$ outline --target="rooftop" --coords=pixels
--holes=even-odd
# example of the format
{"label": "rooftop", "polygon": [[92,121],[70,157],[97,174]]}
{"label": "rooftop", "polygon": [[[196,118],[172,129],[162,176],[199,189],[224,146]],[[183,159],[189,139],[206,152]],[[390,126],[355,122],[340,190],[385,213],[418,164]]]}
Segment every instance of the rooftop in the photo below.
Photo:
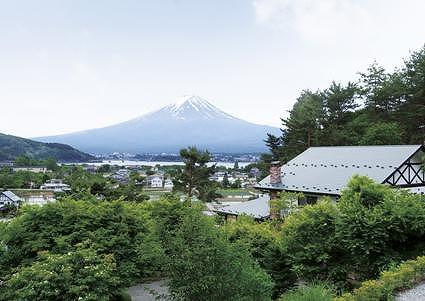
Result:
{"label": "rooftop", "polygon": [[282,180],[282,184],[270,184],[270,175],[259,182],[256,188],[307,192],[309,193],[339,195],[352,176],[357,174],[367,176],[379,183],[383,183],[391,174],[407,160],[421,149],[422,145],[393,145],[389,146],[347,146],[325,147],[311,147],[290,161],[286,164],[282,166],[281,176]]}

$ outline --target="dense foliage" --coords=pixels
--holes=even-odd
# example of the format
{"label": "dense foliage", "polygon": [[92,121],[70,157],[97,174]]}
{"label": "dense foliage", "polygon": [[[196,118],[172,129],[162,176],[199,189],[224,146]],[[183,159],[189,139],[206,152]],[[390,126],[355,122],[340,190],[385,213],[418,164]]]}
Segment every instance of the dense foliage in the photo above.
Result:
{"label": "dense foliage", "polygon": [[327,89],[314,91],[306,90],[301,93],[287,118],[282,118],[282,137],[277,137],[269,134],[265,141],[274,159],[287,161],[303,151],[310,146],[407,144],[418,144],[423,142],[425,132],[421,126],[425,124],[425,46],[418,51],[414,52],[404,63],[402,67],[392,72],[388,72],[376,63],[372,64],[364,73],[360,73],[360,79],[344,84],[333,82]]}
{"label": "dense foliage", "polygon": [[50,179],[49,175],[42,173],[36,173],[28,171],[19,171],[13,172],[8,168],[2,168],[0,171],[0,188],[4,189],[19,188],[37,188],[45,182]]}
{"label": "dense foliage", "polygon": [[9,135],[1,134],[0,132],[0,161],[13,161],[18,157],[24,155],[39,160],[43,160],[51,158],[54,158],[59,161],[72,162],[88,161],[94,158],[90,155],[82,152],[75,149],[68,145],[57,143],[44,143],[32,140]]}
{"label": "dense foliage", "polygon": [[273,283],[267,273],[263,271],[247,250],[241,249],[227,239],[223,231],[214,224],[214,220],[203,215],[199,206],[181,202],[170,196],[159,201],[139,203],[119,201],[98,201],[91,199],[78,201],[66,199],[40,207],[34,206],[25,207],[21,210],[20,215],[9,222],[0,224],[0,300],[57,300],[59,295],[68,300],[108,300],[119,295],[123,289],[144,278],[161,276],[169,279],[170,292],[176,300],[270,300]]}
{"label": "dense foliage", "polygon": [[215,227],[212,220],[204,216],[198,211],[188,211],[181,222],[179,229],[171,243],[171,254],[172,258],[169,263],[170,290],[178,300],[192,300],[196,301],[209,300],[269,300],[271,296],[271,291],[273,284],[268,275],[254,262],[246,249],[240,246],[229,243],[221,231]]}
{"label": "dense foliage", "polygon": [[147,213],[142,210],[135,210],[134,205],[122,202],[108,202],[94,203],[82,201],[65,200],[60,202],[50,203],[42,207],[32,206],[24,208],[22,214],[10,222],[1,235],[2,244],[8,248],[1,250],[0,263],[0,276],[4,276],[37,260],[38,253],[44,251],[61,254],[76,251],[77,245],[82,243],[93,249],[100,254],[112,254],[116,261],[117,274],[122,279],[132,280],[144,276],[148,276],[158,269],[161,255],[161,249],[153,229],[152,221],[148,217]]}
{"label": "dense foliage", "polygon": [[78,249],[64,254],[50,254],[46,252],[39,254],[39,259],[30,265],[20,269],[15,273],[8,275],[5,279],[3,293],[0,293],[1,300],[41,300],[45,301],[68,300],[90,300],[94,301],[101,300],[107,301],[111,299],[118,290],[119,286],[120,280],[116,272],[116,265],[113,255],[100,255],[91,249]]}

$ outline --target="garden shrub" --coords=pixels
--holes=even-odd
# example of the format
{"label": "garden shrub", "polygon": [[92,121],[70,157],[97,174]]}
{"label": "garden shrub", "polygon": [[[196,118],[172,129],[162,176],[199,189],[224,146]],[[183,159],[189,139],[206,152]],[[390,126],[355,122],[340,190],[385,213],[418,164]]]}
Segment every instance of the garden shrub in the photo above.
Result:
{"label": "garden shrub", "polygon": [[59,202],[51,203],[41,206],[29,206],[24,209],[20,216],[8,223],[2,235],[3,254],[0,259],[0,276],[6,276],[13,268],[29,264],[36,259],[39,251],[48,251],[54,254],[64,254],[75,251],[77,244],[84,243],[100,254],[113,254],[117,265],[117,273],[123,281],[130,282],[137,278],[151,275],[161,264],[162,249],[153,227],[152,221],[146,211],[136,205],[123,202],[102,202],[94,203],[82,201],[64,200]]}
{"label": "garden shrub", "polygon": [[351,293],[344,294],[343,296],[335,298],[335,301],[362,301],[366,300],[370,301],[391,300],[397,292],[410,288],[421,281],[425,280],[425,256],[416,258],[416,260],[410,260],[403,263],[397,268],[395,269],[382,272],[380,277],[376,280],[369,280],[362,283],[362,285]]}
{"label": "garden shrub", "polygon": [[355,279],[359,280],[373,278],[391,262],[399,262],[424,254],[425,234],[425,204],[419,196],[402,191],[398,191],[387,186],[375,183],[366,177],[355,176],[349,183],[347,188],[343,193],[338,205],[340,213],[336,227],[336,238],[343,248],[348,254],[346,263]]}
{"label": "garden shrub", "polygon": [[344,281],[346,277],[344,267],[341,262],[344,257],[344,250],[340,248],[339,243],[335,238],[336,232],[336,225],[339,214],[337,206],[329,200],[323,200],[314,205],[306,205],[297,212],[293,213],[287,217],[282,226],[282,238],[284,250],[289,258],[292,266],[292,270],[301,278],[306,281],[325,280],[331,279],[335,282]]}
{"label": "garden shrub", "polygon": [[269,222],[258,223],[248,216],[239,216],[236,222],[224,224],[223,229],[228,239],[233,243],[239,244],[250,252],[252,256],[260,265],[272,278],[275,283],[274,296],[278,296],[286,289],[293,286],[296,280],[296,276],[291,270],[289,258],[283,248],[281,241],[281,234],[278,228],[277,228]]}
{"label": "garden shrub", "polygon": [[324,284],[313,284],[306,286],[301,286],[295,289],[284,294],[280,297],[279,301],[333,301],[333,290]]}
{"label": "garden shrub", "polygon": [[247,250],[240,245],[230,243],[222,231],[215,226],[212,219],[205,216],[198,210],[188,209],[173,239],[170,243],[171,251],[168,269],[169,285],[171,293],[176,300],[270,300],[273,284],[270,278],[252,258]]}
{"label": "garden shrub", "polygon": [[78,249],[64,254],[51,254],[47,252],[40,253],[37,259],[31,265],[21,267],[12,273],[6,276],[4,281],[0,287],[0,300],[20,301],[21,300],[40,300],[47,301],[66,300],[75,301],[80,300],[95,301],[100,300],[109,301],[120,288],[122,283],[117,275],[116,264],[113,255],[100,255],[91,249]]}

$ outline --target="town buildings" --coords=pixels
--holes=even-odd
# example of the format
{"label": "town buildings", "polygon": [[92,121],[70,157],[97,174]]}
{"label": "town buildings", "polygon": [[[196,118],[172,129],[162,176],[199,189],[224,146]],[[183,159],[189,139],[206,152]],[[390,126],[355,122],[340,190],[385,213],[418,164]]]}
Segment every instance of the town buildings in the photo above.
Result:
{"label": "town buildings", "polygon": [[70,191],[71,189],[69,185],[62,182],[64,181],[60,179],[51,179],[44,184],[40,186],[40,189],[43,190],[51,190],[55,192],[61,192]]}

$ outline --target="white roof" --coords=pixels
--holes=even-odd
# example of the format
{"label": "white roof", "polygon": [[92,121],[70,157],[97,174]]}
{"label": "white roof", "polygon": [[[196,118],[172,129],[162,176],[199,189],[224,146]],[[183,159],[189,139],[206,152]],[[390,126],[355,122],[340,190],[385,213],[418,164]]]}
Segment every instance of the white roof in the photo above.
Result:
{"label": "white roof", "polygon": [[268,217],[270,214],[269,202],[270,198],[267,194],[261,197],[253,200],[225,206],[219,208],[214,210],[215,212],[224,214],[239,215],[244,214],[260,219]]}
{"label": "white roof", "polygon": [[4,191],[0,193],[4,195],[12,201],[15,202],[19,202],[21,200],[17,195],[10,191]]}
{"label": "white roof", "polygon": [[352,176],[357,174],[367,176],[379,183],[383,183],[389,175],[393,173],[395,169],[403,164],[406,160],[420,149],[422,145],[397,145],[395,146],[348,146],[326,147],[311,147],[286,164],[282,166],[282,184],[278,185],[270,185],[270,175],[264,179],[256,186],[257,188],[282,190],[339,195]]}

